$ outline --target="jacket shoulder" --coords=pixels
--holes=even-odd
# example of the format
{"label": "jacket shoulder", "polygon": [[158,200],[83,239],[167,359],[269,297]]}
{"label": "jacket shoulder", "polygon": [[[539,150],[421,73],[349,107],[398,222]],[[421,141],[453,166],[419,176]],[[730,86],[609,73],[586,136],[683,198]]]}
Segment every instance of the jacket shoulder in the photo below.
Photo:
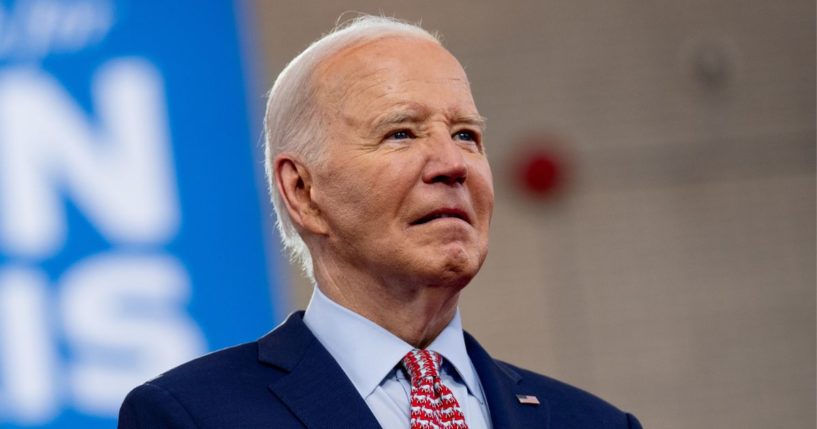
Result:
{"label": "jacket shoulder", "polygon": [[120,409],[119,428],[195,427],[200,428],[233,427],[237,424],[242,427],[254,427],[270,416],[288,416],[288,412],[274,400],[267,387],[284,373],[279,369],[259,362],[257,342],[251,342],[213,352],[188,362],[168,371],[132,390],[125,399]]}
{"label": "jacket shoulder", "polygon": [[[495,360],[498,367],[512,377],[518,379],[518,390],[528,392],[527,394],[535,395],[538,399],[547,401],[551,422],[573,423],[571,427],[596,427],[600,423],[605,427],[640,429],[640,424],[636,418],[597,396],[584,390],[553,378],[501,361]],[[582,426],[581,422],[594,423]],[[553,427],[561,427],[557,424]]]}
{"label": "jacket shoulder", "polygon": [[146,383],[152,385],[171,390],[202,389],[214,384],[222,385],[232,383],[237,379],[243,379],[256,372],[263,370],[258,361],[258,342],[249,342],[209,353],[185,363],[165,372]]}

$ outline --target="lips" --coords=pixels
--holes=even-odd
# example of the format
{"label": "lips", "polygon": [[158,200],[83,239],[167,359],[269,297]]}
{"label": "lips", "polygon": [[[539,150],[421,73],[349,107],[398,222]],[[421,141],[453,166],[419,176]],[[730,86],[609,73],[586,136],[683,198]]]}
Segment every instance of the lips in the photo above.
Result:
{"label": "lips", "polygon": [[411,225],[419,225],[431,222],[435,220],[447,218],[453,218],[462,220],[470,224],[470,220],[468,214],[463,210],[456,208],[442,208],[431,211],[411,223]]}

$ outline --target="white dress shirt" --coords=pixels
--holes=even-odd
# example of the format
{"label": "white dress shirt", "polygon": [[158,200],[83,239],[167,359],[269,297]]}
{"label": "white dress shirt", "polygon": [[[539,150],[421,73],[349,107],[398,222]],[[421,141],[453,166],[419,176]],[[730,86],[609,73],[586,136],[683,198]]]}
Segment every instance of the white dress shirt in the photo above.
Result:
{"label": "white dress shirt", "polygon": [[[387,429],[410,428],[410,380],[400,364],[404,356],[415,348],[373,322],[329,299],[316,287],[305,313],[303,321],[337,362],[365,401],[381,426]],[[440,372],[442,382],[451,389],[460,406],[469,429],[491,429],[490,415],[483,391],[475,369],[466,351],[458,308],[455,316],[428,348],[443,356],[443,365]]]}

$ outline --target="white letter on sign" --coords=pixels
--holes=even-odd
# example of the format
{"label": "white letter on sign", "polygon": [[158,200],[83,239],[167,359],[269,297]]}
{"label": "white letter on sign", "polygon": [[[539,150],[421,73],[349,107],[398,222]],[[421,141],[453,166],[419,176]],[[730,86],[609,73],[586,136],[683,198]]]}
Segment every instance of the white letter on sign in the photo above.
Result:
{"label": "white letter on sign", "polygon": [[4,422],[3,415],[7,414],[10,419],[25,425],[38,425],[50,421],[57,412],[57,396],[60,389],[58,374],[56,350],[51,333],[50,319],[51,311],[51,298],[48,293],[48,279],[41,273],[20,267],[13,266],[0,269],[0,380],[4,386],[0,390],[0,423]]}
{"label": "white letter on sign", "polygon": [[108,61],[96,75],[93,84],[96,120],[89,118],[51,75],[35,69],[19,68],[0,73],[0,250],[12,254],[43,258],[61,249],[66,233],[65,216],[59,194],[64,191],[72,197],[77,205],[107,239],[115,243],[151,244],[164,242],[174,235],[178,227],[179,217],[166,120],[165,103],[158,72],[147,62],[134,59]]}
{"label": "white letter on sign", "polygon": [[71,387],[76,408],[89,414],[115,416],[122,401],[129,390],[166,370],[206,352],[205,341],[197,326],[187,315],[185,309],[191,290],[185,270],[173,257],[133,255],[124,253],[90,257],[78,263],[67,272],[61,282],[64,325],[74,358],[70,369]]}

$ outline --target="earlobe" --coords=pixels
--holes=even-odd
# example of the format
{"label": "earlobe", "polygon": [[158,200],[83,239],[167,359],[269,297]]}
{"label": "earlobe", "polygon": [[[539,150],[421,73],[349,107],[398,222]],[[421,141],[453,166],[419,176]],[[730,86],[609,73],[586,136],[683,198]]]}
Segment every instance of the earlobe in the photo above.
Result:
{"label": "earlobe", "polygon": [[325,224],[322,219],[320,209],[312,198],[313,186],[312,176],[308,167],[297,159],[287,154],[279,154],[274,161],[274,170],[275,184],[290,217],[298,229],[315,234],[322,234],[325,230]]}

